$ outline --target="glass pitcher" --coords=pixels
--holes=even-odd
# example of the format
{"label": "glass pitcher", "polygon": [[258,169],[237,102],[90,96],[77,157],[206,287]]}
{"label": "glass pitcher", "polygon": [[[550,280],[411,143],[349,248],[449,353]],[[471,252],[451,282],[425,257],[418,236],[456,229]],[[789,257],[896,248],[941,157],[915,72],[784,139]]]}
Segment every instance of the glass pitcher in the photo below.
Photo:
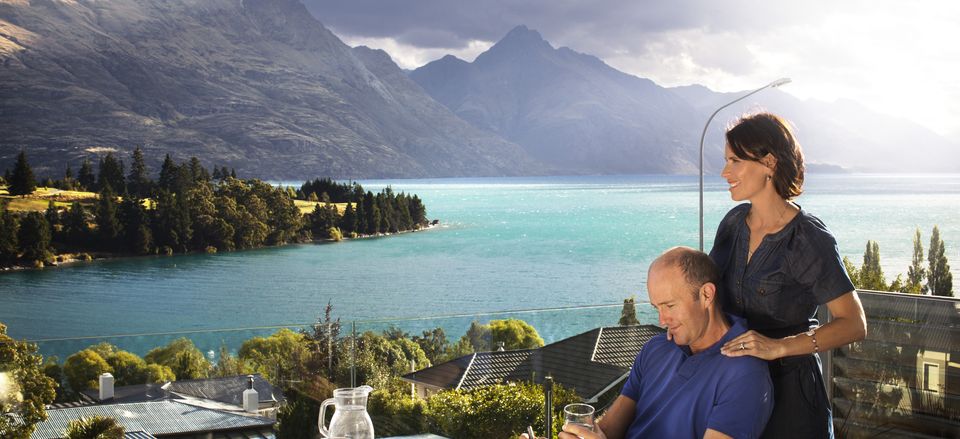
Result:
{"label": "glass pitcher", "polygon": [[[374,430],[372,421],[366,409],[368,395],[374,388],[365,385],[354,388],[339,388],[333,391],[334,397],[326,400],[321,405],[319,414],[318,425],[322,437],[329,438],[374,439]],[[326,408],[333,404],[335,408],[329,427],[324,426]]]}

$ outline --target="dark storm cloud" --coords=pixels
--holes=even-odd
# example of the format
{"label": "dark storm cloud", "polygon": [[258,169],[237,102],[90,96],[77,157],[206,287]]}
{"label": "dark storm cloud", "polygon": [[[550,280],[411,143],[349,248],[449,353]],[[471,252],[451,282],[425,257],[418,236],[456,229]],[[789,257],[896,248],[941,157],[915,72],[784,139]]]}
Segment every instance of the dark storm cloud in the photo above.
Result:
{"label": "dark storm cloud", "polygon": [[660,33],[690,29],[699,29],[709,32],[764,30],[786,25],[810,14],[817,7],[754,1],[736,1],[720,2],[705,0],[659,1],[647,0],[528,0],[518,1],[496,0],[460,1],[440,0],[401,1],[379,0],[303,0],[308,8],[319,20],[339,33],[350,36],[392,38],[402,43],[425,48],[464,48],[470,40],[496,41],[513,27],[522,24],[539,31],[552,42],[573,47],[600,48],[614,40],[628,46],[634,46]]}

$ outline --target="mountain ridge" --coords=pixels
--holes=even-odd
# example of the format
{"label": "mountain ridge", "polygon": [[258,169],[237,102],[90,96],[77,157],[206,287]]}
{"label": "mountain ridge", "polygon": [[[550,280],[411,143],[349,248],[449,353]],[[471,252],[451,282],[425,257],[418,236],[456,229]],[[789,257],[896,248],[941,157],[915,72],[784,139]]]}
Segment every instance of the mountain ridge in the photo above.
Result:
{"label": "mountain ridge", "polygon": [[461,121],[431,99],[390,60],[375,59],[347,46],[310,14],[298,0],[171,0],[159,4],[145,0],[50,2],[0,2],[0,92],[0,128],[6,135],[0,141],[0,163],[8,162],[22,148],[27,148],[42,174],[59,175],[68,163],[75,168],[95,151],[128,152],[141,145],[154,170],[167,152],[180,161],[196,155],[208,166],[230,166],[247,175],[271,178],[297,178],[321,175],[343,178],[510,175],[543,173],[543,168],[516,145]]}

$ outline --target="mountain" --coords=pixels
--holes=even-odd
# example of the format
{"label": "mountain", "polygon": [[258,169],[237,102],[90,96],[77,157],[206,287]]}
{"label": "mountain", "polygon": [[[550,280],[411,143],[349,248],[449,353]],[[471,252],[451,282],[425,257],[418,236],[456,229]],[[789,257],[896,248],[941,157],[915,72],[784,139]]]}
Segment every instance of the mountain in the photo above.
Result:
{"label": "mountain", "polygon": [[155,166],[167,152],[180,161],[196,155],[206,166],[230,166],[244,175],[271,178],[304,178],[324,175],[345,178],[540,174],[545,169],[514,143],[464,122],[414,84],[384,52],[346,46],[295,0],[0,0],[0,153],[0,164],[10,163],[23,147],[41,175],[60,176],[68,163],[77,169],[82,158],[113,149],[129,160],[129,151],[139,144]]}
{"label": "mountain", "polygon": [[[793,123],[797,137],[803,148],[809,170],[825,172],[849,171],[864,172],[960,172],[960,146],[913,122],[875,112],[856,102],[845,100],[826,102],[815,100],[800,100],[778,89],[762,91],[757,97],[732,106],[718,114],[707,136],[707,144],[722,145],[724,125],[740,114],[766,110],[782,115]],[[748,92],[726,93],[714,92],[700,85],[669,88],[687,101],[703,114],[704,121],[717,108]]]}
{"label": "mountain", "polygon": [[530,155],[566,173],[694,173],[698,167],[696,148],[699,133],[694,128],[701,119],[697,111],[683,99],[650,81],[620,72],[595,57],[564,48],[555,49],[535,31],[519,25],[471,64],[450,55],[410,72],[410,77],[432,96],[460,117],[479,128],[492,131],[524,147]]}
{"label": "mountain", "polygon": [[[535,31],[520,25],[471,63],[448,55],[411,72],[409,76],[438,101],[478,128],[493,131],[525,148],[532,156],[566,173],[696,173],[699,159],[698,143],[705,122],[715,109],[749,92],[719,93],[699,85],[663,88],[649,80],[620,72],[594,57],[565,48],[555,49]],[[798,99],[777,89],[766,90],[720,112],[710,126],[704,145],[705,171],[716,173],[723,167],[723,132],[727,125],[743,113],[765,110],[780,114],[794,123],[811,172],[835,172],[839,170],[871,172],[960,172],[960,146],[912,122],[877,113],[849,100],[831,103]]]}

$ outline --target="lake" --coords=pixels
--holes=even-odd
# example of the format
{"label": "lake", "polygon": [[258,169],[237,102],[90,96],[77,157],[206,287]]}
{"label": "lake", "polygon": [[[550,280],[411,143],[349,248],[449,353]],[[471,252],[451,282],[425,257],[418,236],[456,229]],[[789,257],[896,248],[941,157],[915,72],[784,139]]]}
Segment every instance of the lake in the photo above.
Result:
{"label": "lake", "polygon": [[[0,319],[14,338],[40,339],[302,325],[315,321],[329,300],[336,315],[345,320],[391,319],[617,303],[632,295],[645,301],[646,266],[663,250],[674,245],[698,246],[698,193],[696,176],[601,176],[361,181],[368,190],[391,185],[396,192],[416,193],[424,200],[430,218],[440,219],[441,225],[430,230],[387,237],[326,244],[307,244],[227,253],[117,259],[80,264],[68,267],[0,274]],[[956,281],[960,283],[960,175],[807,175],[806,192],[796,202],[824,221],[838,239],[841,253],[859,264],[868,238],[879,242],[882,265],[888,282],[911,263],[913,230],[920,226],[925,252],[933,225],[939,225]],[[709,250],[718,221],[734,205],[721,178],[707,177],[705,200],[705,246]],[[67,347],[41,342],[44,352],[68,353]],[[544,338],[569,335],[566,330]],[[602,311],[619,315],[619,308]]]}

